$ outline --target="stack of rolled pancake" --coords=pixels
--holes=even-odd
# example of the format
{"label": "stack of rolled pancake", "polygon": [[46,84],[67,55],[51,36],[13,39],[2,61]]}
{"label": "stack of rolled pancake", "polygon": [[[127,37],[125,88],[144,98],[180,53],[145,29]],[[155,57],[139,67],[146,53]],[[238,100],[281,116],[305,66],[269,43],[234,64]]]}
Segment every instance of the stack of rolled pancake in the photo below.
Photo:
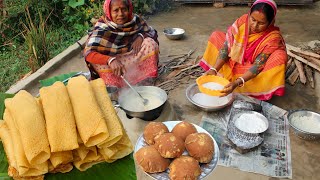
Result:
{"label": "stack of rolled pancake", "polygon": [[46,87],[40,89],[40,98],[35,98],[30,94],[23,90],[19,91],[14,97],[5,100],[6,107],[3,120],[0,120],[0,139],[2,140],[9,164],[8,170],[8,174],[15,179],[43,179],[45,173],[68,172],[72,170],[73,165],[82,172],[96,164],[105,161],[109,163],[113,162],[126,156],[133,151],[132,145],[114,109],[111,101],[109,97],[103,79],[98,79],[90,82],[83,76],[70,78],[67,87],[61,82],[56,82],[52,86]]}

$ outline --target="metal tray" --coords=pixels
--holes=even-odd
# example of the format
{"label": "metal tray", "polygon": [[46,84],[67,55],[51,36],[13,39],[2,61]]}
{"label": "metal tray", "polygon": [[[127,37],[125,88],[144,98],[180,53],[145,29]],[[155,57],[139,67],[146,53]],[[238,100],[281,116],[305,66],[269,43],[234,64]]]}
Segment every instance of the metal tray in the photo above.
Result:
{"label": "metal tray", "polygon": [[[215,149],[213,158],[211,162],[206,164],[200,164],[200,169],[201,167],[202,172],[199,178],[200,179],[202,179],[211,174],[216,167],[218,162],[219,156],[219,148],[215,140],[211,135],[210,133],[209,133],[204,129],[197,125],[193,124],[196,128],[198,133],[206,133],[213,139],[214,145],[214,149]],[[169,180],[169,169],[166,170],[166,171],[159,173],[145,173],[154,179],[161,180]],[[136,152],[141,148],[148,145],[145,141],[142,133],[139,137],[135,146],[134,152]],[[165,121],[167,122],[163,122],[168,128],[170,132],[176,124],[177,124],[183,121]],[[186,151],[182,154],[184,155],[188,155],[188,152]]]}

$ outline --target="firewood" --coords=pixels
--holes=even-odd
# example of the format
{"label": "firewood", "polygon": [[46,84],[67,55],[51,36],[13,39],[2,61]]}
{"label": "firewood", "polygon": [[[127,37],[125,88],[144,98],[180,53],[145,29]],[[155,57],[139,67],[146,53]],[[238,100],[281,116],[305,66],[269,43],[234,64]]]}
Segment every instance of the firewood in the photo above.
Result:
{"label": "firewood", "polygon": [[186,64],[174,66],[171,66],[170,69],[181,69],[191,66],[189,65],[193,65],[190,63],[188,63]]}
{"label": "firewood", "polygon": [[298,68],[296,68],[293,72],[287,79],[287,80],[290,85],[294,85],[297,80],[299,76]]}
{"label": "firewood", "polygon": [[295,63],[293,61],[289,66],[287,70],[286,69],[285,77],[287,78],[292,74],[296,67]]}
{"label": "firewood", "polygon": [[313,63],[295,54],[289,51],[287,51],[287,54],[292,57],[293,57],[301,62],[302,62],[315,69],[320,72],[320,67]]}
{"label": "firewood", "polygon": [[158,87],[171,82],[175,80],[167,80],[169,81],[165,81],[157,85]]}
{"label": "firewood", "polygon": [[315,86],[315,84],[313,74],[313,69],[309,67],[306,65],[304,67],[306,71],[306,75],[310,84],[310,85],[313,89]]}
{"label": "firewood", "polygon": [[286,69],[287,71],[290,66],[293,60],[293,58],[289,56],[289,59],[286,65]]}
{"label": "firewood", "polygon": [[180,65],[181,64],[189,58],[190,58],[191,55],[195,52],[196,48],[194,50],[190,50],[187,55],[187,56],[183,58],[183,59],[179,61],[177,65]]}
{"label": "firewood", "polygon": [[304,72],[303,64],[299,61],[298,60],[294,60],[295,63],[297,67],[299,73],[299,77],[302,84],[306,84],[307,81],[306,76]]}
{"label": "firewood", "polygon": [[166,76],[166,78],[164,78],[168,80],[174,77],[182,71],[179,69],[177,69],[175,70],[168,74],[170,75]]}
{"label": "firewood", "polygon": [[303,54],[309,56],[320,59],[320,55],[312,52],[302,50],[301,48],[295,47],[291,45],[287,44],[286,45],[287,50],[295,51],[295,52]]}
{"label": "firewood", "polygon": [[319,59],[309,56],[299,53],[295,53],[299,56],[300,56],[305,59],[311,62],[320,67],[320,59]]}

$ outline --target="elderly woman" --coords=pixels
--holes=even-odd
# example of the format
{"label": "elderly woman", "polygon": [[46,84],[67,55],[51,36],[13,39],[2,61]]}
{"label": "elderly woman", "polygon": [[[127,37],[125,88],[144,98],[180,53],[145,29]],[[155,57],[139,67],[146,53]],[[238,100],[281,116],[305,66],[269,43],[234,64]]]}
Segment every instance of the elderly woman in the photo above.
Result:
{"label": "elderly woman", "polygon": [[95,25],[93,31],[89,35],[84,52],[86,62],[90,70],[92,79],[98,78],[102,78],[108,86],[122,87],[125,84],[120,76],[123,75],[130,83],[135,84],[140,83],[144,84],[157,77],[157,68],[159,57],[159,50],[157,38],[157,32],[152,27],[148,26],[142,18],[135,14],[133,14],[133,6],[131,0],[106,0],[103,7],[105,15],[101,17]]}
{"label": "elderly woman", "polygon": [[209,39],[208,44],[200,65],[203,69],[207,71],[206,74],[221,75],[231,82],[223,90],[224,93],[228,94],[234,91],[254,97],[261,100],[269,100],[274,95],[283,96],[285,91],[285,70],[287,59],[285,44],[278,27],[274,26],[277,9],[276,3],[271,0],[256,0],[252,6],[248,14],[243,15],[232,24],[228,29],[226,35],[222,32],[213,32]]}

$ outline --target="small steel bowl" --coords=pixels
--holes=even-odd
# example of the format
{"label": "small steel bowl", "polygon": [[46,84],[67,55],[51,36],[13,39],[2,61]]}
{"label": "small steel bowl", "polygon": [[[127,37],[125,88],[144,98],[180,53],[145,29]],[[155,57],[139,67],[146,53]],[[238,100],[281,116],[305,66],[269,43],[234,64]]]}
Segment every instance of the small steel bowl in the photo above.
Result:
{"label": "small steel bowl", "polygon": [[303,117],[305,116],[308,117],[308,120],[314,120],[319,123],[320,123],[320,114],[317,113],[312,111],[306,110],[293,110],[295,111],[290,111],[288,115],[288,120],[290,125],[293,130],[294,134],[295,134],[299,137],[305,140],[316,140],[320,139],[320,133],[316,133],[305,131],[307,130],[302,130],[301,127],[297,127],[293,122],[296,118]]}
{"label": "small steel bowl", "polygon": [[219,106],[204,106],[195,102],[192,98],[196,93],[200,93],[198,86],[195,82],[194,84],[189,85],[189,86],[186,90],[186,96],[189,101],[194,105],[198,107],[203,110],[208,112],[215,111],[225,108],[225,107],[230,105],[233,101],[234,100],[234,96],[232,93],[230,96],[227,103]]}
{"label": "small steel bowl", "polygon": [[163,29],[165,30],[163,31],[166,37],[171,40],[176,40],[180,39],[184,36],[185,30],[180,28],[165,28],[167,29]]}

